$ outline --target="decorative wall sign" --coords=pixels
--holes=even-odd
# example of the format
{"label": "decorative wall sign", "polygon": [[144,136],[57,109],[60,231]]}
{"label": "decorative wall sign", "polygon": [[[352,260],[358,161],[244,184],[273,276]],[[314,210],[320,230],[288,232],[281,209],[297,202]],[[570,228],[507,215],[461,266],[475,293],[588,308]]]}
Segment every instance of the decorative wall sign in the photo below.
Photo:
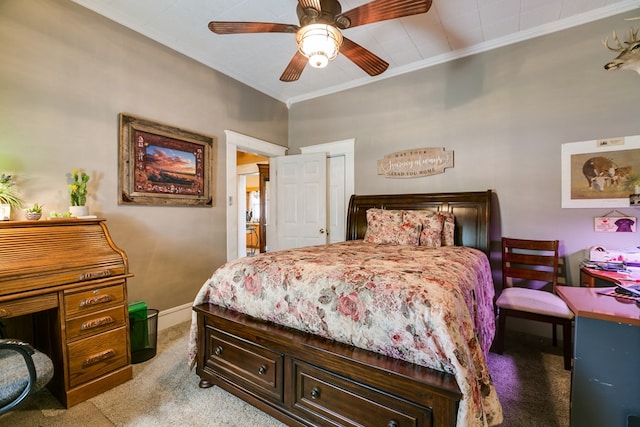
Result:
{"label": "decorative wall sign", "polygon": [[389,154],[377,162],[378,175],[383,175],[390,178],[411,178],[427,176],[444,173],[444,168],[453,167],[453,151],[447,151],[442,147],[436,147],[432,148],[423,148],[407,150]]}
{"label": "decorative wall sign", "polygon": [[119,170],[120,192],[119,204],[161,205],[166,206],[200,206],[211,207],[215,198],[215,175],[214,168],[216,156],[216,139],[174,127],[131,116],[120,114],[120,157]]}
{"label": "decorative wall sign", "polygon": [[640,175],[640,135],[630,136],[562,144],[562,208],[626,207],[630,205],[629,195],[635,191],[629,187]]}
{"label": "decorative wall sign", "polygon": [[626,216],[609,216],[613,211],[601,217],[594,217],[594,232],[636,232],[637,217],[627,216],[623,213],[618,211],[614,211]]}

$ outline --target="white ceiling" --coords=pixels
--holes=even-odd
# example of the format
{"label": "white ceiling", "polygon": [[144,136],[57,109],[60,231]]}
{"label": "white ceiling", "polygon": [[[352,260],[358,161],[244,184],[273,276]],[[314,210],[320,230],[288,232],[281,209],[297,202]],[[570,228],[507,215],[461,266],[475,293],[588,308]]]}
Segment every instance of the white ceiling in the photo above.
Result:
{"label": "white ceiling", "polygon": [[[639,8],[640,0],[434,0],[431,9],[425,14],[371,24],[345,30],[344,35],[390,63],[389,69],[378,77],[371,77],[341,54],[323,70],[307,66],[297,82],[283,83],[278,79],[296,51],[295,35],[274,33],[260,34],[216,35],[207,28],[208,21],[251,21],[299,24],[295,11],[298,0],[72,0],[77,3],[279,100],[288,104],[357,86],[461,57]],[[370,0],[341,0],[343,13]]]}

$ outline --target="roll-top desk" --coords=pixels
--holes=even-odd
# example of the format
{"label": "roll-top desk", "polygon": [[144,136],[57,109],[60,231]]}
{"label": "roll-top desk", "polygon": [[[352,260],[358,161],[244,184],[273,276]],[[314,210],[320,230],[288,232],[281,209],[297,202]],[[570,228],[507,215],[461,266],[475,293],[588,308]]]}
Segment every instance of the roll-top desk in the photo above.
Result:
{"label": "roll-top desk", "polygon": [[53,219],[37,221],[0,221],[0,321],[29,321],[30,336],[17,338],[26,338],[53,359],[55,374],[48,387],[66,408],[84,401],[132,378],[127,301],[128,260],[125,253],[114,244],[103,219]]}

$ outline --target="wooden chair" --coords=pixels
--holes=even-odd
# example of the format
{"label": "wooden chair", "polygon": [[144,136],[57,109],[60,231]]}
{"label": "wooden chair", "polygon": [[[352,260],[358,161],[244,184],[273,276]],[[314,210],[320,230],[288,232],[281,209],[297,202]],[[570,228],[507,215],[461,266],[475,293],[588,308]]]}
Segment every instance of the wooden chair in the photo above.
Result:
{"label": "wooden chair", "polygon": [[26,342],[14,339],[0,339],[0,374],[0,415],[14,409],[32,394],[45,386],[51,379],[54,373],[52,360],[45,354],[35,349]]}
{"label": "wooden chair", "polygon": [[564,366],[566,370],[571,370],[572,348],[572,323],[574,315],[563,300],[557,296],[555,288],[558,283],[559,269],[559,244],[557,240],[549,241],[502,238],[502,261],[503,289],[496,302],[498,313],[498,326],[495,349],[498,354],[503,354],[506,322],[508,316],[552,323],[552,333],[553,345],[557,345],[557,336],[556,325],[562,325],[563,341]]}

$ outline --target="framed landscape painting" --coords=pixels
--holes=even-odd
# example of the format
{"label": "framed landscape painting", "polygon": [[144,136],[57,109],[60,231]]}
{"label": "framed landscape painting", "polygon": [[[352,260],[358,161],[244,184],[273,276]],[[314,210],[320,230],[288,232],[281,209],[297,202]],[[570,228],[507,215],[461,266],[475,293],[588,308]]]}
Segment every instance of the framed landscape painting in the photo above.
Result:
{"label": "framed landscape painting", "polygon": [[570,143],[562,144],[562,208],[605,208],[630,207],[630,195],[635,193],[633,182],[640,182],[640,135]]}
{"label": "framed landscape painting", "polygon": [[214,201],[216,145],[217,141],[213,138],[182,129],[125,114],[119,114],[120,145],[119,174],[120,189],[119,204],[134,204],[168,206],[193,206],[212,207]]}

